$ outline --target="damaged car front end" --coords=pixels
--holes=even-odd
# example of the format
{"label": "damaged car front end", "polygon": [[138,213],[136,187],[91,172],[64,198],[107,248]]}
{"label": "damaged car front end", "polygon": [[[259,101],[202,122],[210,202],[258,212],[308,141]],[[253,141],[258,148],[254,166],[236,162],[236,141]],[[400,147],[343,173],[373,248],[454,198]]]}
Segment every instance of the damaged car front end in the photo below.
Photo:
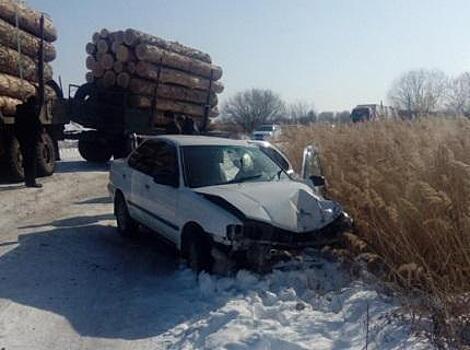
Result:
{"label": "damaged car front end", "polygon": [[311,148],[304,153],[303,178],[290,174],[284,166],[276,162],[276,157],[268,156],[259,146],[249,144],[193,146],[183,148],[183,159],[187,184],[206,204],[207,211],[214,213],[206,223],[219,223],[205,230],[211,236],[213,256],[236,260],[238,266],[262,269],[283,257],[298,253],[307,248],[317,248],[337,242],[343,232],[349,228],[352,222],[339,203],[325,198],[322,194],[326,182],[317,170],[319,160],[315,149]]}

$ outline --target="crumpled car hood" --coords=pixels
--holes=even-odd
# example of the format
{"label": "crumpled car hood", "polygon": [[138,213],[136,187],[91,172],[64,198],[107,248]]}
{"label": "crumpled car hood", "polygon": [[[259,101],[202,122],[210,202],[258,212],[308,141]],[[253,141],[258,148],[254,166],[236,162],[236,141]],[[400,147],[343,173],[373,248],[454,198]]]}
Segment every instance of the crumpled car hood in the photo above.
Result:
{"label": "crumpled car hood", "polygon": [[310,187],[305,184],[294,181],[281,181],[279,182],[254,182],[204,187],[195,189],[196,193],[219,197],[232,205],[244,214],[246,218],[269,223],[280,228],[296,232],[305,232],[320,229],[334,221],[343,211],[340,205],[336,202],[324,199],[316,195]]}

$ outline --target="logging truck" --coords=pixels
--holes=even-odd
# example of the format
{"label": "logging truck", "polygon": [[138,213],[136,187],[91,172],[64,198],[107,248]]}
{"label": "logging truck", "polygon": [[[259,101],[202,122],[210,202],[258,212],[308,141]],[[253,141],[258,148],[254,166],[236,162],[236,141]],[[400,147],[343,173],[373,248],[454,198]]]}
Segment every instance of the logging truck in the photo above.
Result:
{"label": "logging truck", "polygon": [[86,83],[80,86],[74,85],[69,86],[68,99],[62,101],[63,106],[62,110],[70,120],[88,129],[80,134],[78,145],[79,151],[84,159],[95,162],[107,162],[111,157],[120,158],[128,155],[130,151],[130,134],[152,135],[165,133],[167,123],[173,122],[172,118],[182,115],[197,124],[199,130],[204,133],[210,118],[217,115],[217,93],[223,92],[223,86],[219,80],[222,76],[222,68],[213,64],[210,56],[204,52],[133,29],[121,30],[110,32],[106,28],[94,34],[91,41],[85,47],[87,53],[86,66],[90,71],[86,74]]}
{"label": "logging truck", "polygon": [[0,2],[0,168],[3,174],[14,180],[21,180],[24,175],[21,152],[14,130],[16,106],[30,96],[34,94],[38,96],[40,114],[39,116],[43,129],[38,147],[38,175],[43,176],[52,174],[55,169],[55,161],[58,156],[58,150],[57,141],[61,136],[65,121],[57,118],[53,112],[56,106],[56,97],[61,98],[61,91],[56,83],[52,79],[52,70],[48,62],[52,61],[56,55],[52,42],[57,39],[57,33],[50,19],[46,16],[20,2],[10,0]]}
{"label": "logging truck", "polygon": [[65,138],[64,125],[72,120],[87,129],[79,136],[78,148],[83,158],[89,161],[102,162],[126,156],[130,151],[130,134],[154,135],[165,132],[165,127],[177,117],[193,121],[201,131],[205,130],[210,118],[217,115],[217,93],[223,92],[223,85],[218,81],[222,75],[222,68],[213,64],[211,58],[207,53],[133,29],[110,31],[104,29],[93,34],[92,39],[85,47],[88,56],[86,60],[86,83],[82,85],[69,85],[67,99],[58,84],[52,80],[52,69],[49,64],[56,56],[52,42],[57,39],[57,33],[50,18],[16,0],[5,0],[0,2],[0,162],[7,164],[0,169],[7,169],[13,179],[23,178],[22,160],[18,142],[14,134],[15,107],[33,94],[37,94],[41,103],[41,120],[44,130],[39,147],[38,164],[40,175],[48,175],[54,172],[56,159],[58,155],[58,140]]}

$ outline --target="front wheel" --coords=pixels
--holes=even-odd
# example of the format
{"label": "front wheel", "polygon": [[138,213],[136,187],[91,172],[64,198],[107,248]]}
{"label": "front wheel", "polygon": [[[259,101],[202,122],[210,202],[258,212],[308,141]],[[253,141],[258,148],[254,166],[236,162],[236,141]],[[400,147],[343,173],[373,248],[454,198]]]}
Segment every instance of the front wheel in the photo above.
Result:
{"label": "front wheel", "polygon": [[210,273],[212,271],[214,260],[211,254],[212,245],[210,241],[206,239],[200,234],[195,234],[190,240],[188,244],[188,251],[187,253],[188,265],[193,271],[198,272],[204,271]]}
{"label": "front wheel", "polygon": [[118,230],[120,234],[124,237],[129,238],[133,238],[137,237],[138,233],[138,226],[136,221],[130,216],[126,202],[123,195],[121,193],[117,193],[115,198],[114,207],[114,211],[116,218]]}

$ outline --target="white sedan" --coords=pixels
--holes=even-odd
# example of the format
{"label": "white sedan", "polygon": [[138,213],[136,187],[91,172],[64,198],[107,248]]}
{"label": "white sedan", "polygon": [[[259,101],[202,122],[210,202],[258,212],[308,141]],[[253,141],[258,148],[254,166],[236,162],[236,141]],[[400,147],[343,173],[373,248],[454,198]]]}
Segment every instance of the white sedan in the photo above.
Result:
{"label": "white sedan", "polygon": [[[115,211],[119,231],[126,236],[138,235],[138,224],[156,231],[174,245],[188,261],[192,269],[210,271],[216,259],[222,257],[246,265],[268,261],[279,249],[298,249],[309,246],[321,245],[336,240],[348,223],[348,218],[339,204],[321,197],[310,186],[293,178],[255,144],[245,141],[199,136],[170,135],[149,138],[126,158],[113,161],[111,166],[109,188],[114,201]],[[312,181],[322,182],[317,176]]]}

